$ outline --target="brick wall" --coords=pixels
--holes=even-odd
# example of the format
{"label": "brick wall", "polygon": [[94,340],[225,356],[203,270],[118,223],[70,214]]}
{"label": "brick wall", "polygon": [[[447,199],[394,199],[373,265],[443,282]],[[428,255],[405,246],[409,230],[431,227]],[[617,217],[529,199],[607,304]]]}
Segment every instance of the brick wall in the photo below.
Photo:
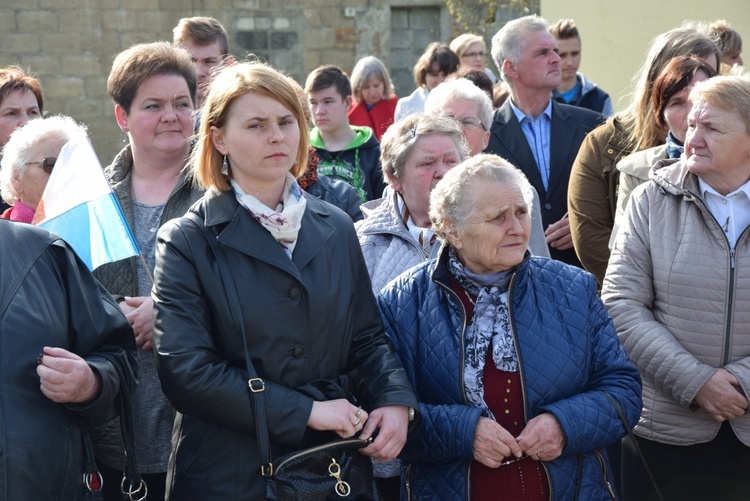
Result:
{"label": "brick wall", "polygon": [[[310,71],[321,64],[336,64],[350,72],[359,57],[373,53],[391,65],[391,2],[402,7],[437,7],[443,15],[438,34],[443,42],[450,39],[441,0],[372,0],[364,8],[359,0],[154,0],[4,0],[0,5],[0,65],[18,64],[39,76],[45,91],[45,111],[50,114],[62,113],[88,125],[91,139],[103,165],[107,165],[123,145],[123,136],[115,122],[112,104],[106,93],[106,81],[114,55],[135,43],[171,39],[173,27],[182,16],[204,15],[216,17],[227,29],[230,40],[230,52],[241,58],[253,53],[286,71],[302,83]],[[417,57],[423,48],[414,47]],[[399,94],[406,95],[402,87]]]}

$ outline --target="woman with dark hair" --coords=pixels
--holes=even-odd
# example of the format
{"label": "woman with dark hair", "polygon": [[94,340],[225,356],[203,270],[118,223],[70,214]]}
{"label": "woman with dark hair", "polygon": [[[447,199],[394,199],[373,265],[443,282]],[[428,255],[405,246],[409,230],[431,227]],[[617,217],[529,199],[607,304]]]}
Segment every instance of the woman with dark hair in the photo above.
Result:
{"label": "woman with dark hair", "polygon": [[[107,83],[108,92],[115,104],[114,111],[118,126],[127,135],[128,143],[104,171],[117,197],[141,252],[142,260],[135,257],[103,265],[95,271],[95,275],[115,298],[131,324],[138,348],[139,384],[133,399],[136,456],[141,473],[149,487],[149,500],[163,499],[167,465],[171,449],[171,434],[174,411],[161,389],[152,348],[153,323],[152,276],[155,263],[156,231],[168,220],[181,215],[202,195],[185,172],[194,126],[194,107],[197,85],[196,71],[188,53],[165,42],[134,45],[116,56]],[[105,499],[119,499],[119,483],[125,466],[118,421],[97,430],[95,441],[97,458],[105,478]]]}
{"label": "woman with dark hair", "polygon": [[409,114],[423,111],[427,96],[432,89],[441,83],[450,75],[456,72],[460,64],[458,56],[445,44],[434,42],[428,46],[415,65],[413,73],[417,89],[407,97],[399,99],[395,112],[395,122]]}
{"label": "woman with dark hair", "polygon": [[[38,79],[16,66],[0,67],[0,155],[12,132],[30,120],[42,116],[44,101],[42,88]],[[0,200],[0,213],[8,209],[9,205]]]}
{"label": "woman with dark hair", "polygon": [[672,59],[659,76],[655,82],[652,94],[655,119],[658,125],[668,131],[665,144],[657,146],[631,154],[617,163],[617,169],[620,173],[620,180],[615,221],[610,241],[610,248],[613,243],[630,196],[635,187],[648,181],[650,171],[660,168],[663,160],[679,158],[684,151],[684,143],[687,131],[687,119],[691,106],[688,96],[694,85],[716,75],[716,70],[705,61],[694,56],[683,56]]}
{"label": "woman with dark hair", "polygon": [[624,111],[617,113],[587,135],[580,148],[571,170],[568,195],[568,204],[571,234],[577,255],[586,270],[594,274],[599,284],[603,281],[610,253],[609,242],[615,218],[619,172],[615,167],[617,162],[631,153],[663,144],[668,131],[656,122],[652,99],[654,82],[668,62],[674,57],[692,55],[702,58],[718,71],[720,65],[721,55],[717,46],[709,37],[694,27],[684,26],[661,34],[653,40],[645,62],[633,81],[635,85],[629,105]]}

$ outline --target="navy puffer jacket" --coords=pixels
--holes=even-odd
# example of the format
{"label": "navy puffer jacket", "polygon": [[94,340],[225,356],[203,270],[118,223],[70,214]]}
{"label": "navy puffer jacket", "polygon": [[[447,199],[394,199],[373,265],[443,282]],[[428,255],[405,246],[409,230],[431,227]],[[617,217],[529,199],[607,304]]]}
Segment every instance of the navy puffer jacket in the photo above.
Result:
{"label": "navy puffer jacket", "polygon": [[[597,285],[592,275],[582,270],[554,260],[526,256],[514,275],[509,290],[510,313],[520,361],[522,383],[524,388],[526,421],[544,412],[550,412],[557,418],[567,438],[563,454],[556,460],[544,463],[555,501],[576,499],[577,482],[580,476],[580,500],[612,499],[605,479],[609,474],[604,449],[626,433],[615,408],[602,392],[612,395],[619,403],[633,426],[637,420],[641,407],[641,385],[638,372],[621,347],[611,320],[597,294]],[[411,435],[403,451],[405,484],[413,499],[470,500],[469,479],[475,429],[481,410],[467,405],[462,385],[463,333],[468,323],[462,304],[448,285],[447,250],[444,246],[438,259],[411,269],[385,287],[378,298],[387,333],[418,395],[423,424],[419,432]],[[579,471],[579,455],[583,473]]]}

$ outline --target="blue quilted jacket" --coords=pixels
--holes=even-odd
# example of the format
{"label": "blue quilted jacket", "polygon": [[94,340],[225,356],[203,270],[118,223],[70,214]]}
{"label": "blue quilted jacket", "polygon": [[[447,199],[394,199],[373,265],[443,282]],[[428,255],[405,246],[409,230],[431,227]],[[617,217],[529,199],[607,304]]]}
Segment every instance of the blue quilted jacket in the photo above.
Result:
{"label": "blue quilted jacket", "polygon": [[[520,361],[521,378],[524,390],[526,421],[543,412],[554,413],[567,437],[565,449],[557,460],[542,463],[550,480],[553,500],[570,500],[579,500],[612,500],[607,483],[610,474],[603,449],[622,437],[626,432],[614,407],[602,392],[608,393],[618,401],[632,426],[636,423],[641,409],[641,385],[638,372],[620,345],[611,320],[597,294],[597,284],[591,274],[555,260],[527,256],[512,278],[509,291],[510,314]],[[463,306],[448,285],[447,251],[445,247],[437,259],[411,269],[386,286],[378,297],[387,333],[418,395],[423,423],[419,431],[410,436],[401,456],[404,461],[402,490],[411,500],[470,500],[470,475],[475,428],[482,411],[468,405],[462,388],[463,332],[468,322]]]}

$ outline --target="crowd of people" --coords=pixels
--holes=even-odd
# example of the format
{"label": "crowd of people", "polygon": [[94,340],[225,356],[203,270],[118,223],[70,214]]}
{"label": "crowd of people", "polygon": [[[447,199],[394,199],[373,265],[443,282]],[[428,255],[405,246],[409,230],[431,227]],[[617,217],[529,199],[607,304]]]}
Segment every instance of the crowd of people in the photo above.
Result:
{"label": "crowd of people", "polygon": [[[386,65],[375,55],[360,58],[349,75],[337,65],[321,65],[299,83],[268,63],[231,56],[226,31],[213,17],[181,18],[170,42],[138,43],[115,56],[106,85],[125,144],[104,172],[141,254],[88,270],[66,241],[32,224],[51,175],[66,144],[85,134],[86,126],[60,114],[45,117],[42,82],[19,67],[0,68],[0,193],[6,205],[0,218],[0,327],[5,334],[0,409],[3,490],[9,499],[72,500],[96,490],[105,501],[122,499],[128,460],[118,400],[127,393],[133,420],[134,456],[151,500],[264,499],[266,469],[259,450],[269,444],[273,458],[338,438],[361,437],[381,500],[742,500],[750,490],[750,402],[750,148],[750,77],[743,76],[741,36],[725,21],[685,24],[655,37],[623,110],[580,72],[581,37],[573,19],[548,22],[535,14],[509,21],[487,42],[471,32],[427,46],[414,67],[415,92],[399,98]],[[260,428],[250,391],[262,391],[268,430]],[[486,67],[487,52],[499,73]]]}

